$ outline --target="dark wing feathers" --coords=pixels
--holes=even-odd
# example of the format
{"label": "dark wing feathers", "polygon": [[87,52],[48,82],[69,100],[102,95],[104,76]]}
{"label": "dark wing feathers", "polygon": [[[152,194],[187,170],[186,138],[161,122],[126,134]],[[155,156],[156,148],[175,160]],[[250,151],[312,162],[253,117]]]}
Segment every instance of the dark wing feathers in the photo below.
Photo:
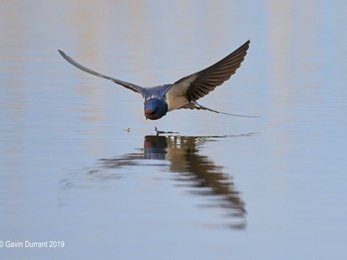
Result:
{"label": "dark wing feathers", "polygon": [[[176,85],[182,88],[182,86],[186,86],[186,96],[189,101],[195,101],[202,97],[206,95],[231,77],[241,65],[242,62],[247,53],[249,46],[250,41],[249,40],[241,46],[236,50],[221,60],[207,68],[183,78],[174,83],[173,88]],[[185,84],[186,80],[191,81],[189,85]]]}
{"label": "dark wing feathers", "polygon": [[135,92],[137,92],[143,95],[143,90],[145,89],[141,87],[134,84],[116,79],[112,77],[107,76],[87,68],[77,62],[60,50],[58,50],[62,57],[71,64],[81,70],[90,74],[103,78],[110,80],[117,84],[122,85],[122,86]]}
{"label": "dark wing feathers", "polygon": [[[236,50],[218,62],[205,69],[180,79],[168,88],[163,89],[168,106],[169,111],[180,108],[203,109],[208,109],[196,104],[193,102],[213,91],[218,86],[222,84],[232,76],[240,66],[246,55],[250,42],[249,40]],[[145,97],[147,92],[146,89],[131,83],[119,80],[99,73],[85,67],[75,61],[63,52],[59,50],[60,53],[64,59],[74,66],[90,74],[113,81],[115,83],[123,86],[136,92],[140,93]]]}

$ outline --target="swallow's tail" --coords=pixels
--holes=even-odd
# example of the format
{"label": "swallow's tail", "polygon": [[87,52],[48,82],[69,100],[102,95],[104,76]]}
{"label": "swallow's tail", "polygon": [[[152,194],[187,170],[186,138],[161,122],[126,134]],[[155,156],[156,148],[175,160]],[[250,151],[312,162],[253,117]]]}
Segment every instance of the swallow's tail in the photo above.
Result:
{"label": "swallow's tail", "polygon": [[196,102],[191,101],[191,102],[183,106],[182,108],[196,109],[201,110],[207,110],[216,113],[218,113],[233,116],[239,117],[256,118],[260,118],[260,116],[254,116],[244,115],[234,114],[223,112],[222,112],[208,108],[199,104]]}

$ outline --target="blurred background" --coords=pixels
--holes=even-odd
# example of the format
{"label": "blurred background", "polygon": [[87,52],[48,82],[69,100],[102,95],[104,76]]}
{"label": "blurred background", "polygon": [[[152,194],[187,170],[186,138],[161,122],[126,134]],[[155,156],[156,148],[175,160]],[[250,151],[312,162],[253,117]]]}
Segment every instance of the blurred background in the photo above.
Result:
{"label": "blurred background", "polygon": [[[192,1],[77,1],[20,1],[2,0],[0,4],[0,246],[0,259],[59,259],[71,257],[93,259],[346,259],[347,223],[347,75],[345,71],[347,66],[347,1]],[[213,64],[236,49],[249,39],[251,43],[247,55],[236,75],[198,102],[203,105],[223,112],[262,116],[256,119],[240,118],[203,111],[180,110],[169,113],[159,121],[144,120],[142,96],[110,82],[87,74],[71,66],[58,53],[59,48],[85,66],[107,75],[143,86],[151,86],[170,83]],[[10,247],[8,243],[26,242],[64,241],[64,247],[42,248]],[[167,133],[156,137],[155,128],[180,134]]]}

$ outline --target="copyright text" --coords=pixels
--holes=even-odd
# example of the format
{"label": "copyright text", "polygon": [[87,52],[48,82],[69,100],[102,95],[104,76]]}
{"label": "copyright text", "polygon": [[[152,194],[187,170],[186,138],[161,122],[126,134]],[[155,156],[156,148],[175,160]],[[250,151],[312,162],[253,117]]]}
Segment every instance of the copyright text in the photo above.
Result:
{"label": "copyright text", "polygon": [[29,240],[21,241],[12,241],[8,240],[4,241],[0,240],[0,248],[4,248],[2,247],[9,248],[62,248],[65,246],[65,242],[61,240],[62,241],[49,240],[51,241],[27,241]]}

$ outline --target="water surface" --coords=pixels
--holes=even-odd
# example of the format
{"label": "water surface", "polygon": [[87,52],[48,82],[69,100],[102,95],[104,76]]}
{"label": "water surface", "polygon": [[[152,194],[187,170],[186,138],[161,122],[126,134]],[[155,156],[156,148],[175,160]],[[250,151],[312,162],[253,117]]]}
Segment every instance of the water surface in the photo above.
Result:
{"label": "water surface", "polygon": [[[345,68],[347,63],[346,6],[344,2],[307,1],[303,3],[295,1],[258,1],[253,3],[237,1],[176,1],[172,2],[140,1],[115,2],[111,1],[49,1],[45,2],[1,1],[0,7],[0,241],[19,245],[23,242],[64,241],[64,247],[48,248],[0,248],[0,259],[60,259],[64,258],[107,259],[346,259],[347,219],[347,93]],[[159,121],[146,121],[143,115],[143,103],[139,95],[105,80],[81,72],[62,59],[56,49],[61,49],[86,66],[108,75],[144,86],[170,83],[212,64],[233,51],[250,38],[251,46],[241,67],[231,79],[200,101],[202,105],[224,112],[262,116],[256,119],[231,117],[204,111],[179,110],[169,113]],[[179,132],[157,134],[154,127],[166,132]]]}

